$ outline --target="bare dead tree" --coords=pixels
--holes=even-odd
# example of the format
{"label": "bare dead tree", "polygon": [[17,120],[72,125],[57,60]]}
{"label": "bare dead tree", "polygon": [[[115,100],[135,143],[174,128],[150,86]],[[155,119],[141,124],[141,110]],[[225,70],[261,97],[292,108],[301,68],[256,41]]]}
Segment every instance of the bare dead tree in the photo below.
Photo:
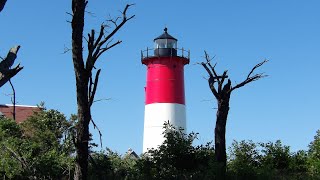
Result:
{"label": "bare dead tree", "polygon": [[127,11],[131,5],[127,4],[122,12],[122,16],[118,18],[106,21],[114,25],[114,27],[108,34],[105,30],[105,27],[111,27],[101,24],[100,31],[96,37],[96,30],[91,30],[86,39],[88,52],[85,62],[83,56],[83,35],[85,11],[88,1],[86,0],[72,0],[72,19],[71,23],[72,29],[72,56],[76,80],[77,105],[78,107],[78,122],[76,128],[76,139],[74,140],[77,154],[76,159],[76,163],[74,179],[79,180],[79,179],[86,180],[87,178],[88,159],[89,151],[88,147],[89,135],[89,124],[92,120],[91,115],[91,107],[94,101],[95,94],[97,89],[98,82],[101,69],[98,69],[94,76],[92,72],[95,68],[95,64],[99,57],[108,50],[121,43],[122,41],[112,42],[112,38],[125,23],[134,17],[134,15],[127,17]]}
{"label": "bare dead tree", "polygon": [[17,54],[20,48],[19,44],[18,46],[12,47],[9,51],[7,55],[0,63],[0,87],[1,87],[6,83],[14,76],[20,71],[24,68],[22,67],[21,67],[19,63],[15,68],[11,68],[15,61],[17,57]]}
{"label": "bare dead tree", "polygon": [[216,117],[216,122],[214,134],[215,134],[215,156],[216,160],[219,164],[219,174],[221,177],[221,179],[225,179],[226,167],[226,143],[225,138],[226,130],[226,126],[229,109],[229,103],[231,94],[234,90],[244,86],[247,84],[260,79],[267,76],[263,73],[259,73],[255,74],[254,71],[268,61],[266,60],[262,61],[253,67],[247,76],[245,80],[240,83],[233,86],[227,74],[229,72],[226,70],[221,74],[223,75],[218,75],[215,69],[216,64],[212,66],[211,62],[213,58],[210,57],[205,50],[205,57],[206,61],[201,63],[201,64],[207,72],[209,76],[208,83],[210,89],[217,101],[218,107]]}

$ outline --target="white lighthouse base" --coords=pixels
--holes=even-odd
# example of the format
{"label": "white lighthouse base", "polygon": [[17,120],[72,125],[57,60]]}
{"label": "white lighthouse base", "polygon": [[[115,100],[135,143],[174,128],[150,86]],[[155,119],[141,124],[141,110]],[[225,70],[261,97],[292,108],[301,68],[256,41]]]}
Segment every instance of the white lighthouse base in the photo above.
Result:
{"label": "white lighthouse base", "polygon": [[154,104],[149,104],[145,106],[144,132],[143,141],[143,152],[147,152],[149,150],[147,149],[156,148],[163,143],[164,139],[163,132],[164,131],[163,126],[165,122],[168,122],[177,128],[181,127],[182,128],[186,131],[186,116],[185,105],[181,104],[171,103],[152,103]]}

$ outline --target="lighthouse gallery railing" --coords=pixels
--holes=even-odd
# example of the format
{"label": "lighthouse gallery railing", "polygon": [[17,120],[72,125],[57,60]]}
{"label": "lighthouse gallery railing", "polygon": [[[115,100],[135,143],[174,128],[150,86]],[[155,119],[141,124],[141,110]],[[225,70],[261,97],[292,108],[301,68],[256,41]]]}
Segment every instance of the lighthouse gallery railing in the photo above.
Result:
{"label": "lighthouse gallery railing", "polygon": [[[186,50],[183,48],[179,49],[181,48],[148,48],[145,50],[141,50],[141,60],[146,59],[144,58],[155,57],[159,57],[157,56],[161,57],[159,55],[155,55],[160,53],[155,53],[153,52],[160,51],[162,49],[171,49],[171,54],[170,52],[169,56],[177,56],[182,57],[188,59],[190,59],[190,50]],[[173,51],[176,50],[175,52]]]}

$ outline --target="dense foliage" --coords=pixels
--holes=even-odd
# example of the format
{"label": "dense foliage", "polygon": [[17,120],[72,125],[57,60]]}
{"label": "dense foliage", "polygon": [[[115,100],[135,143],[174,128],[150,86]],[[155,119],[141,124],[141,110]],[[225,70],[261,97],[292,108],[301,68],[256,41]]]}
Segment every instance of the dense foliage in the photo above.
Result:
{"label": "dense foliage", "polygon": [[43,111],[36,113],[27,120],[20,124],[18,124],[11,119],[1,118],[0,123],[0,175],[6,179],[60,179],[69,175],[73,170],[73,163],[72,152],[69,147],[71,142],[67,141],[67,131],[70,125],[63,114],[54,110]]}
{"label": "dense foliage", "polygon": [[[73,126],[76,122],[76,117],[72,116],[71,120],[68,121],[62,113],[54,110],[44,110],[37,113],[21,124],[17,124],[12,120],[0,117],[0,179],[72,179],[74,168],[74,147],[72,139],[73,130]],[[182,130],[178,130],[168,124],[164,125],[164,134],[165,140],[159,148],[150,150],[145,154],[138,156],[128,153],[122,156],[119,154],[108,149],[99,151],[95,151],[91,150],[89,157],[89,179],[93,180],[120,179],[151,179],[162,179],[160,180],[181,179],[185,180],[194,179],[219,179],[217,173],[218,165],[214,159],[214,147],[209,143],[205,145],[193,145],[197,137],[197,133],[184,134]],[[320,179],[320,131],[319,130],[310,145],[308,151],[303,151],[291,152],[290,147],[282,144],[280,140],[275,142],[259,143],[255,143],[251,141],[234,141],[229,149],[227,168],[227,179],[234,179],[238,180],[249,179]]]}
{"label": "dense foliage", "polygon": [[165,130],[163,134],[165,138],[163,144],[156,149],[151,149],[145,154],[137,161],[138,179],[202,179],[213,178],[215,173],[214,172],[214,151],[213,146],[209,143],[205,145],[193,146],[193,142],[197,137],[197,133],[184,134],[181,129],[177,130],[172,126],[168,124],[165,124],[164,129]]}

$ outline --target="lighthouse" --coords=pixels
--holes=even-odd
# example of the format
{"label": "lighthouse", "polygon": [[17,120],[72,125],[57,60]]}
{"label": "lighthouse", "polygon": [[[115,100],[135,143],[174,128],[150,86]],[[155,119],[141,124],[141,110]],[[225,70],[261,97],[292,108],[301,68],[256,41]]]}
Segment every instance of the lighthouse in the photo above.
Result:
{"label": "lighthouse", "polygon": [[145,92],[145,106],[144,123],[143,146],[143,152],[147,152],[150,148],[156,148],[164,142],[163,130],[163,124],[169,121],[170,124],[178,128],[182,128],[186,131],[186,113],[185,102],[184,79],[184,65],[189,64],[190,58],[190,52],[183,49],[178,49],[177,44],[177,39],[167,33],[167,28],[165,28],[163,34],[154,39],[154,48],[141,51],[141,61],[147,68],[147,74]]}

